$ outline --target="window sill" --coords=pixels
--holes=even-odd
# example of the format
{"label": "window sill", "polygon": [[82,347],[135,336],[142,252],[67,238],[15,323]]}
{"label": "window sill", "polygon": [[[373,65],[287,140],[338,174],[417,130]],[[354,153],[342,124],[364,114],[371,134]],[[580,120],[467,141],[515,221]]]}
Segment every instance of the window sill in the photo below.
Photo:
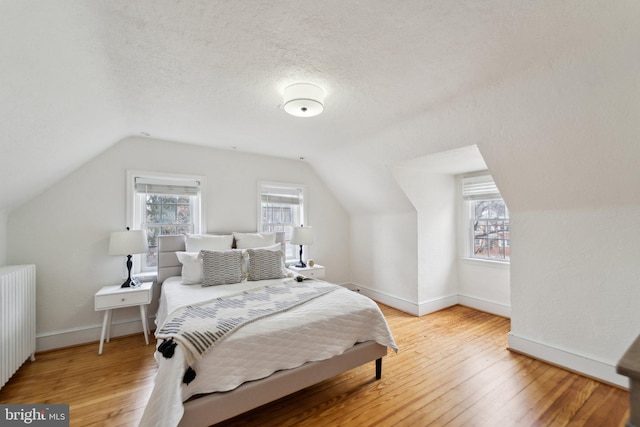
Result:
{"label": "window sill", "polygon": [[479,259],[475,258],[463,257],[459,259],[465,264],[497,269],[506,270],[510,270],[510,262],[491,260]]}

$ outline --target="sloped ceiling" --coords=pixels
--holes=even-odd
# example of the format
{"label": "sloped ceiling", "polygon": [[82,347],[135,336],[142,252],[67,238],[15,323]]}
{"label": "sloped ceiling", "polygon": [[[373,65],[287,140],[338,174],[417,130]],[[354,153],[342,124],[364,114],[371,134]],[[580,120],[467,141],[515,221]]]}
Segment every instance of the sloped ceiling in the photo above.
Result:
{"label": "sloped ceiling", "polygon": [[[5,0],[0,3],[0,149],[0,210],[11,210],[124,137],[146,133],[156,138],[291,158],[305,157],[332,188],[351,212],[409,208],[409,204],[384,168],[390,163],[475,144],[485,153],[490,167],[506,155],[495,146],[482,147],[490,132],[473,139],[473,129],[485,116],[473,97],[544,67],[553,68],[556,60],[603,44],[602,40],[638,39],[626,27],[638,19],[638,6],[632,2],[567,1],[519,2],[462,0],[308,1],[117,0]],[[303,80],[321,85],[326,92],[325,113],[310,120],[290,117],[279,108],[283,87]],[[434,132],[443,113],[450,119],[458,112],[465,113],[459,121],[468,122],[468,108],[476,111],[468,132],[447,138],[443,127]],[[462,111],[454,105],[466,98]]]}

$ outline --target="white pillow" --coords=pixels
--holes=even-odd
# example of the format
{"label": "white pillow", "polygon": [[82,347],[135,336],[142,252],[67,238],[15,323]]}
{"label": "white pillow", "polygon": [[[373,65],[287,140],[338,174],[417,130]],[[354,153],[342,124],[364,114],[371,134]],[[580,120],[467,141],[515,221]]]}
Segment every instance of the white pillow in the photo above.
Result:
{"label": "white pillow", "polygon": [[282,245],[279,243],[275,243],[277,244],[270,245],[270,246],[254,248],[249,248],[252,249],[262,249],[276,251],[282,251]]}
{"label": "white pillow", "polygon": [[236,242],[236,248],[241,249],[260,248],[274,245],[276,242],[276,233],[243,233],[233,232],[233,236]]}
{"label": "white pillow", "polygon": [[232,248],[233,239],[233,235],[226,235],[186,234],[186,239],[185,244],[186,252],[198,252],[202,250],[210,250],[214,251],[219,250],[228,250]]}
{"label": "white pillow", "polygon": [[198,252],[175,252],[178,259],[182,264],[182,284],[189,285],[202,283],[203,279],[203,273],[202,260]]}

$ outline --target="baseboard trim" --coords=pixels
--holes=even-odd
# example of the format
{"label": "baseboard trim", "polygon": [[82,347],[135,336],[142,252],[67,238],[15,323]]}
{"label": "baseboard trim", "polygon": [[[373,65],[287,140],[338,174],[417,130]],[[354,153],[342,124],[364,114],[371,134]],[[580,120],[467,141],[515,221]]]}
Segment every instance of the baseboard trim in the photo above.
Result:
{"label": "baseboard trim", "polygon": [[613,364],[595,359],[535,341],[515,334],[511,332],[508,337],[508,341],[509,349],[516,352],[560,367],[597,380],[612,385],[625,389],[629,388],[628,378],[616,373],[616,368]]}
{"label": "baseboard trim", "polygon": [[419,316],[419,307],[416,303],[382,292],[371,289],[356,283],[349,283],[342,285],[353,291],[361,293],[378,302],[412,315]]}
{"label": "baseboard trim", "polygon": [[444,309],[458,304],[459,303],[457,294],[417,303],[383,292],[371,289],[359,284],[350,283],[346,283],[342,285],[353,291],[359,292],[378,302],[404,312],[418,317]]}
{"label": "baseboard trim", "polygon": [[419,303],[418,308],[419,316],[421,316],[439,311],[452,306],[459,304],[459,299],[458,295],[444,296],[446,297],[437,298],[425,301]]}
{"label": "baseboard trim", "polygon": [[[99,342],[102,329],[102,324],[85,327],[68,329],[36,334],[36,352],[39,352],[68,347],[95,342]],[[130,320],[114,322],[111,327],[111,338],[139,333],[143,332],[142,324],[139,318],[136,320]],[[148,320],[148,326],[154,325],[153,318]],[[96,344],[96,354],[98,350],[98,346]]]}
{"label": "baseboard trim", "polygon": [[511,307],[506,305],[478,298],[465,295],[458,295],[459,304],[481,311],[497,315],[502,317],[511,318]]}

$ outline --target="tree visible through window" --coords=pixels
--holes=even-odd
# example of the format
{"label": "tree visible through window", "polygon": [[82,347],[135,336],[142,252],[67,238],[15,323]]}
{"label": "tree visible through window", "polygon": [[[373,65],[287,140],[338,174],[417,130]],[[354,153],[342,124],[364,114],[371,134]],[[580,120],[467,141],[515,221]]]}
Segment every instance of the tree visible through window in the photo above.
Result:
{"label": "tree visible through window", "polygon": [[143,226],[147,231],[149,250],[146,257],[146,267],[157,267],[157,237],[161,235],[176,235],[194,232],[194,221],[192,197],[186,196],[165,195],[159,194],[145,194],[145,205],[146,209],[145,222]]}
{"label": "tree visible through window", "polygon": [[505,261],[510,259],[509,211],[503,199],[493,199],[491,200],[475,200],[471,202],[472,208],[473,251],[472,258],[479,258]]}
{"label": "tree visible through window", "polygon": [[508,262],[510,258],[510,234],[509,211],[491,175],[479,175],[470,177],[463,177],[461,181],[462,187],[462,195],[466,208],[466,223],[470,225],[464,240],[468,242],[464,251],[466,257],[472,258]]}

